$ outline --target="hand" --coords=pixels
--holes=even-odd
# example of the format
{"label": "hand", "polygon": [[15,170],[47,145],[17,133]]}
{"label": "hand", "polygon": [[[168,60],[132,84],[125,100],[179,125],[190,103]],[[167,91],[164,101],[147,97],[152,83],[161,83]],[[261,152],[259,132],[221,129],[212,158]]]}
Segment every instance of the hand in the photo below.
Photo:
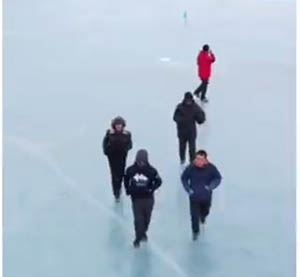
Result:
{"label": "hand", "polygon": [[209,191],[211,191],[211,188],[209,186],[205,186],[205,189]]}
{"label": "hand", "polygon": [[190,194],[188,195],[193,195],[194,193],[194,192],[191,188],[188,193]]}

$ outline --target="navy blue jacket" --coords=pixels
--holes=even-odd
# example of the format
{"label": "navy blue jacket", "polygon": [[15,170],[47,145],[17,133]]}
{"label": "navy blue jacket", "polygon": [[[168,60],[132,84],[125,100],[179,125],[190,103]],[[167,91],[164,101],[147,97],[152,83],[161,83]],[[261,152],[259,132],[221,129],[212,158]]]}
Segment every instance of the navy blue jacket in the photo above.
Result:
{"label": "navy blue jacket", "polygon": [[212,191],[220,184],[222,177],[218,170],[212,163],[208,163],[208,164],[201,168],[191,165],[186,168],[182,174],[181,179],[183,185],[185,189],[192,199],[199,201],[210,201],[212,196]]}
{"label": "navy blue jacket", "polygon": [[129,167],[126,171],[124,178],[124,183],[127,195],[131,195],[132,199],[139,198],[149,198],[153,197],[154,191],[162,185],[162,181],[156,169],[149,164],[147,164],[144,166],[138,166],[136,162],[135,164]]}

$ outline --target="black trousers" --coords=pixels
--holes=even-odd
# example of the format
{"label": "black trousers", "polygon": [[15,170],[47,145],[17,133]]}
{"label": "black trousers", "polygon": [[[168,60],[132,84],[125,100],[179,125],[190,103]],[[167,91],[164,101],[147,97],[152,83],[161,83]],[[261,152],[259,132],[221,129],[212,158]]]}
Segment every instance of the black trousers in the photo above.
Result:
{"label": "black trousers", "polygon": [[137,199],[132,198],[132,207],[134,218],[134,223],[136,239],[140,241],[147,231],[150,223],[151,217],[152,212],[154,204],[154,197],[152,197],[148,198]]}
{"label": "black trousers", "polygon": [[119,156],[113,155],[115,156],[110,156],[108,157],[111,174],[112,184],[112,188],[114,196],[118,198],[120,196],[122,183],[124,175],[126,163],[126,160],[127,156]]}
{"label": "black trousers", "polygon": [[196,138],[192,137],[179,137],[179,150],[180,160],[181,162],[185,162],[186,153],[186,149],[187,143],[189,146],[189,155],[190,161],[191,163],[194,159],[196,150]]}
{"label": "black trousers", "polygon": [[201,92],[201,94],[200,99],[203,100],[206,98],[206,94],[209,81],[207,80],[209,79],[205,80],[202,79],[202,81],[199,87],[195,90],[194,95],[196,95],[198,98]]}
{"label": "black trousers", "polygon": [[191,198],[190,199],[190,212],[192,229],[193,233],[199,233],[199,227],[200,221],[204,223],[205,221],[205,219],[208,215],[210,210],[211,204],[211,199],[210,199],[206,201],[198,201]]}

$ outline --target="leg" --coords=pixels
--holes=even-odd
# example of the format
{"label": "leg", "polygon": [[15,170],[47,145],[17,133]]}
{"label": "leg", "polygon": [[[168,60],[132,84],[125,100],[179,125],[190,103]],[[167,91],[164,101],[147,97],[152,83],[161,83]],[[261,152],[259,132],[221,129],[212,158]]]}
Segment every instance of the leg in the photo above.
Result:
{"label": "leg", "polygon": [[143,199],[132,199],[132,206],[134,218],[135,233],[136,239],[138,242],[142,239],[144,232],[144,218],[143,203]]}
{"label": "leg", "polygon": [[108,157],[109,161],[110,170],[111,172],[111,176],[112,188],[114,196],[117,197],[119,191],[118,188],[118,158],[114,156],[110,156]]}
{"label": "leg", "polygon": [[149,224],[150,224],[151,216],[154,204],[154,198],[152,198],[154,197],[150,198],[144,201],[146,201],[145,214],[144,212],[145,222],[145,235],[148,230]]}
{"label": "leg", "polygon": [[118,165],[117,179],[116,181],[116,185],[118,192],[119,197],[121,193],[121,189],[124,176],[125,171],[126,163],[127,156],[121,156]]}
{"label": "leg", "polygon": [[200,206],[200,217],[201,223],[205,223],[205,220],[209,213],[211,205],[211,198],[209,201],[201,203]]}
{"label": "leg", "polygon": [[202,80],[202,89],[201,100],[202,100],[206,99],[206,95],[208,84],[208,80]]}
{"label": "leg", "polygon": [[203,89],[203,81],[198,88],[194,91],[194,95],[198,97],[199,97],[199,95]]}
{"label": "leg", "polygon": [[109,158],[110,168],[111,168],[112,182],[113,192],[114,196],[118,199],[120,197],[121,187],[123,176],[124,174],[126,157],[125,157],[114,156]]}
{"label": "leg", "polygon": [[191,198],[190,199],[190,211],[192,227],[192,230],[194,234],[198,234],[199,232],[199,226],[200,214],[200,210],[199,203]]}
{"label": "leg", "polygon": [[180,139],[179,137],[179,149],[180,159],[181,163],[184,163],[185,161],[185,157],[186,147],[187,141],[186,139],[181,137]]}
{"label": "leg", "polygon": [[196,149],[196,139],[194,138],[189,138],[188,142],[189,144],[189,152],[190,162],[192,163],[195,157]]}

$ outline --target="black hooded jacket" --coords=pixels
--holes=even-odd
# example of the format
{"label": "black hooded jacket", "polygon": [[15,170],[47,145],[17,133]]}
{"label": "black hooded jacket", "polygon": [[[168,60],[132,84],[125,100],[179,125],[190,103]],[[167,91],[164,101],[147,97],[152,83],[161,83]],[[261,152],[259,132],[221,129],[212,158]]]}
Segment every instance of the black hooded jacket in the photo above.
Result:
{"label": "black hooded jacket", "polygon": [[125,189],[127,194],[130,195],[133,199],[140,198],[138,199],[145,198],[149,198],[153,197],[154,191],[162,185],[162,181],[156,169],[150,165],[148,161],[147,152],[143,152],[139,151],[137,155],[136,162],[126,170],[124,181]]}
{"label": "black hooded jacket", "polygon": [[192,104],[187,104],[185,100],[183,100],[183,102],[177,105],[177,106],[174,113],[173,118],[177,125],[177,133],[179,138],[196,138],[197,133],[196,128],[196,121],[199,125],[200,124],[204,123],[206,118],[204,112],[198,104],[193,100],[191,100]]}

